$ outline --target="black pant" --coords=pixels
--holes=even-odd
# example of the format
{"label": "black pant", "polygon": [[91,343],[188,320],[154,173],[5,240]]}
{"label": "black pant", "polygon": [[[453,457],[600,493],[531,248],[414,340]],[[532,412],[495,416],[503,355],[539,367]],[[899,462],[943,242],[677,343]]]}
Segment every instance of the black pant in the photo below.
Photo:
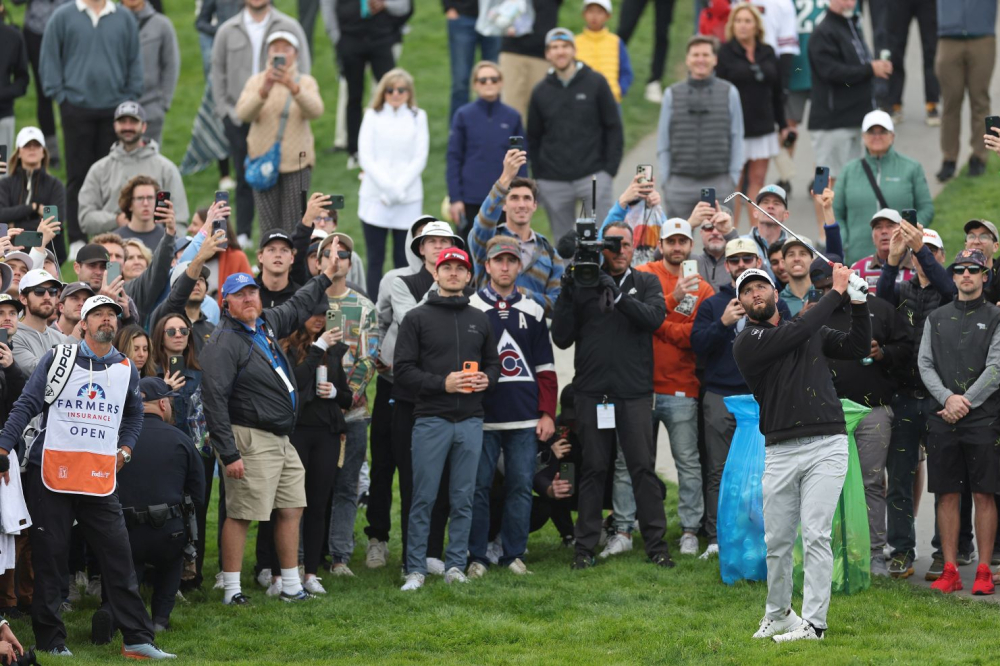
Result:
{"label": "black pant", "polygon": [[[317,574],[322,552],[327,540],[329,522],[328,511],[332,502],[333,488],[342,470],[337,466],[340,450],[340,434],[331,432],[328,428],[299,425],[290,436],[290,441],[297,451],[306,470],[305,485],[307,504],[302,517],[302,545],[304,569],[306,574]],[[271,571],[281,570],[275,550]]]}
{"label": "black pant", "polygon": [[368,525],[364,531],[368,538],[388,542],[391,525],[392,488],[396,465],[392,444],[392,409],[390,398],[393,384],[379,375],[376,381],[376,392],[371,415],[370,444],[370,482],[367,515]]}
{"label": "black pant", "polygon": [[60,107],[64,140],[64,162],[66,166],[66,198],[68,211],[66,217],[67,233],[70,243],[81,240],[85,241],[86,237],[79,224],[78,213],[79,209],[78,196],[90,167],[97,161],[107,155],[116,138],[113,126],[115,108],[103,109],[92,109],[74,106],[64,101]]}
{"label": "black pant", "polygon": [[183,520],[179,518],[171,518],[158,530],[147,524],[137,525],[128,530],[128,536],[131,547],[133,564],[140,586],[146,574],[147,565],[151,568],[148,582],[152,584],[151,613],[155,623],[166,625],[174,606],[183,568],[183,550],[187,540]]}
{"label": "black pant", "polygon": [[314,29],[317,16],[319,12],[319,0],[298,0],[298,20],[307,38],[310,56],[314,53]]}
{"label": "black pant", "polygon": [[374,299],[373,302],[377,302],[380,283],[382,278],[388,235],[392,233],[393,253],[393,268],[399,268],[407,265],[406,252],[407,229],[393,230],[368,224],[362,220],[362,224],[367,252],[367,272],[366,279],[369,298]]}
{"label": "black pant", "polygon": [[889,7],[887,14],[889,45],[893,67],[893,73],[889,80],[887,104],[901,104],[905,80],[905,53],[907,46],[910,24],[913,19],[917,20],[921,40],[925,102],[936,103],[940,100],[940,86],[935,73],[935,62],[937,42],[937,27],[936,0],[887,0]]}
{"label": "black pant", "polygon": [[[196,543],[196,577],[189,585],[195,588],[200,587],[204,579],[203,574],[203,566],[207,543],[207,514],[212,492],[216,462],[215,457],[202,457],[205,482],[205,500],[203,505],[196,507],[196,517],[198,528],[198,539]],[[218,525],[218,532],[220,535],[224,518],[220,518]],[[224,501],[220,499],[220,513],[223,509]]]}
{"label": "black pant", "polygon": [[[399,474],[400,503],[402,546],[402,560],[405,565],[409,514],[412,502],[413,482],[413,473],[411,456],[414,403],[396,400],[394,404],[392,422],[392,448]],[[432,510],[430,532],[428,540],[427,557],[442,559],[446,524],[449,516],[450,508],[448,493],[450,487],[449,474],[450,465],[446,462],[439,488],[439,492]]]}
{"label": "black pant", "polygon": [[250,123],[245,123],[240,126],[235,126],[227,116],[223,121],[225,134],[230,147],[230,156],[233,161],[236,172],[236,230],[238,234],[252,235],[253,220],[255,211],[253,191],[245,179],[244,162],[247,156],[247,138],[250,127]]}
{"label": "black pant", "polygon": [[33,631],[38,648],[47,651],[66,644],[66,628],[60,617],[60,605],[63,599],[62,588],[68,574],[67,568],[71,526],[75,518],[90,538],[89,544],[94,550],[104,572],[115,572],[102,580],[112,614],[121,629],[126,645],[153,642],[153,628],[139,593],[121,506],[115,493],[103,498],[52,492],[43,486],[40,466],[31,466],[28,492],[30,513],[34,522],[31,530],[32,562],[35,573],[35,591],[32,608]]}
{"label": "black pant", "polygon": [[[380,80],[385,74],[395,66],[392,50],[393,43],[389,40],[370,43],[355,36],[343,35],[336,48],[337,57],[341,73],[347,83],[348,92],[347,111],[348,152],[352,155],[356,155],[358,148],[358,138],[363,114],[362,109],[364,97],[366,65],[370,65],[376,81]],[[374,286],[369,284],[369,290]]]}
{"label": "black pant", "polygon": [[602,525],[603,494],[609,465],[612,460],[617,438],[625,457],[633,488],[641,534],[649,557],[668,552],[667,543],[663,540],[666,528],[666,521],[664,509],[665,487],[654,472],[655,458],[652,431],[652,397],[630,400],[608,397],[607,403],[614,403],[616,429],[597,429],[597,407],[602,400],[576,393],[577,428],[581,442],[583,461],[578,496],[578,517],[575,530],[577,552],[592,556],[598,542]]}
{"label": "black pant", "polygon": [[[654,26],[654,46],[649,81],[660,81],[663,77],[666,58],[669,45],[669,32],[674,6],[674,0],[653,0],[655,13]],[[634,31],[644,10],[648,0],[625,0],[621,7],[621,15],[618,32],[619,36],[627,45]]]}
{"label": "black pant", "polygon": [[40,53],[42,35],[25,29],[23,34],[30,63],[36,91],[37,117],[39,127],[46,138],[56,136],[56,126],[52,100],[45,96],[39,73]]}

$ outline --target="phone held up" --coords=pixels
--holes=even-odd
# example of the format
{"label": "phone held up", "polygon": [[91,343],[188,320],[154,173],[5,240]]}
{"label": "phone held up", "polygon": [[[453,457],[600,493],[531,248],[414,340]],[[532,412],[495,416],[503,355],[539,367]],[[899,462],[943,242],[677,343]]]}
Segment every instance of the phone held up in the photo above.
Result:
{"label": "phone held up", "polygon": [[180,355],[171,355],[169,358],[169,373],[172,374],[178,372],[182,374],[186,371],[186,366],[184,356]]}
{"label": "phone held up", "polygon": [[[698,276],[698,267],[697,260],[690,259],[682,262],[682,277],[686,278],[693,275]],[[686,291],[697,291],[698,287],[697,282],[693,287],[689,287]]]}
{"label": "phone held up", "polygon": [[701,188],[699,201],[703,202],[715,207],[716,203],[716,192],[715,188],[711,187]]}
{"label": "phone held up", "polygon": [[901,218],[914,226],[917,226],[917,213],[915,209],[903,209],[899,211]]}
{"label": "phone held up", "polygon": [[812,190],[813,194],[817,194],[821,195],[825,189],[829,187],[830,170],[829,167],[821,166],[815,168],[815,175]]}
{"label": "phone held up", "polygon": [[653,166],[640,164],[636,168],[636,173],[639,177],[639,183],[653,183]]}
{"label": "phone held up", "polygon": [[[214,220],[212,226],[212,231],[213,235],[217,230],[227,231],[228,221],[228,217]],[[224,190],[215,191],[215,203],[222,202],[228,206],[229,204],[229,192]],[[228,249],[228,243],[226,240],[219,244],[219,249]]]}
{"label": "phone held up", "polygon": [[571,489],[575,489],[575,467],[574,463],[569,462],[565,462],[559,464],[559,474],[560,480],[567,481],[569,482]]}
{"label": "phone held up", "polygon": [[[1000,128],[1000,116],[989,116],[985,118],[985,127],[987,135],[992,135],[996,136],[996,133],[992,131],[994,127],[995,128]],[[0,161],[5,161],[1,157]]]}
{"label": "phone held up", "polygon": [[509,136],[509,150],[515,150],[524,151],[525,147],[524,136]]}

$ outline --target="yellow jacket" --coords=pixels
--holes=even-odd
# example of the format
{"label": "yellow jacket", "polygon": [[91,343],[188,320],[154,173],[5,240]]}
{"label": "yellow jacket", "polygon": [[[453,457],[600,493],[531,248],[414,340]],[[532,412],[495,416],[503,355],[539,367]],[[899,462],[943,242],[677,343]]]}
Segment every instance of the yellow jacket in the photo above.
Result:
{"label": "yellow jacket", "polygon": [[620,103],[632,81],[633,76],[627,52],[623,43],[617,35],[604,28],[598,32],[586,29],[575,37],[577,59],[586,64],[605,77],[614,95],[616,101]]}

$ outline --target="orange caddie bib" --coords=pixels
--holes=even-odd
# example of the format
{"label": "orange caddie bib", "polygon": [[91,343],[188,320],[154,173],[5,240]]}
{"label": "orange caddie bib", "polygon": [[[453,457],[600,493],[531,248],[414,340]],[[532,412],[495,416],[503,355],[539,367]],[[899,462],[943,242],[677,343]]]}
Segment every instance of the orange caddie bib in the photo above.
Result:
{"label": "orange caddie bib", "polygon": [[131,363],[127,359],[93,373],[87,368],[74,364],[68,380],[59,395],[48,407],[42,462],[42,479],[45,487],[54,492],[101,496],[110,495],[116,488],[116,470],[119,428],[131,375]]}

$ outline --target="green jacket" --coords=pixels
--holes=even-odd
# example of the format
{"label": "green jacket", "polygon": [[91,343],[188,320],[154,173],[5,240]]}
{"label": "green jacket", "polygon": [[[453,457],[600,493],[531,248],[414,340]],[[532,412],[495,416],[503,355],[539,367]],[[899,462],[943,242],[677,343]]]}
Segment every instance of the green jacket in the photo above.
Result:
{"label": "green jacket", "polygon": [[[847,266],[875,252],[871,236],[871,217],[881,208],[862,166],[861,158],[850,162],[844,167],[835,184],[834,215],[841,226]],[[934,206],[922,166],[916,161],[900,154],[891,147],[882,158],[865,157],[889,207],[898,211],[911,208],[916,209],[918,223],[929,227],[934,218]]]}

